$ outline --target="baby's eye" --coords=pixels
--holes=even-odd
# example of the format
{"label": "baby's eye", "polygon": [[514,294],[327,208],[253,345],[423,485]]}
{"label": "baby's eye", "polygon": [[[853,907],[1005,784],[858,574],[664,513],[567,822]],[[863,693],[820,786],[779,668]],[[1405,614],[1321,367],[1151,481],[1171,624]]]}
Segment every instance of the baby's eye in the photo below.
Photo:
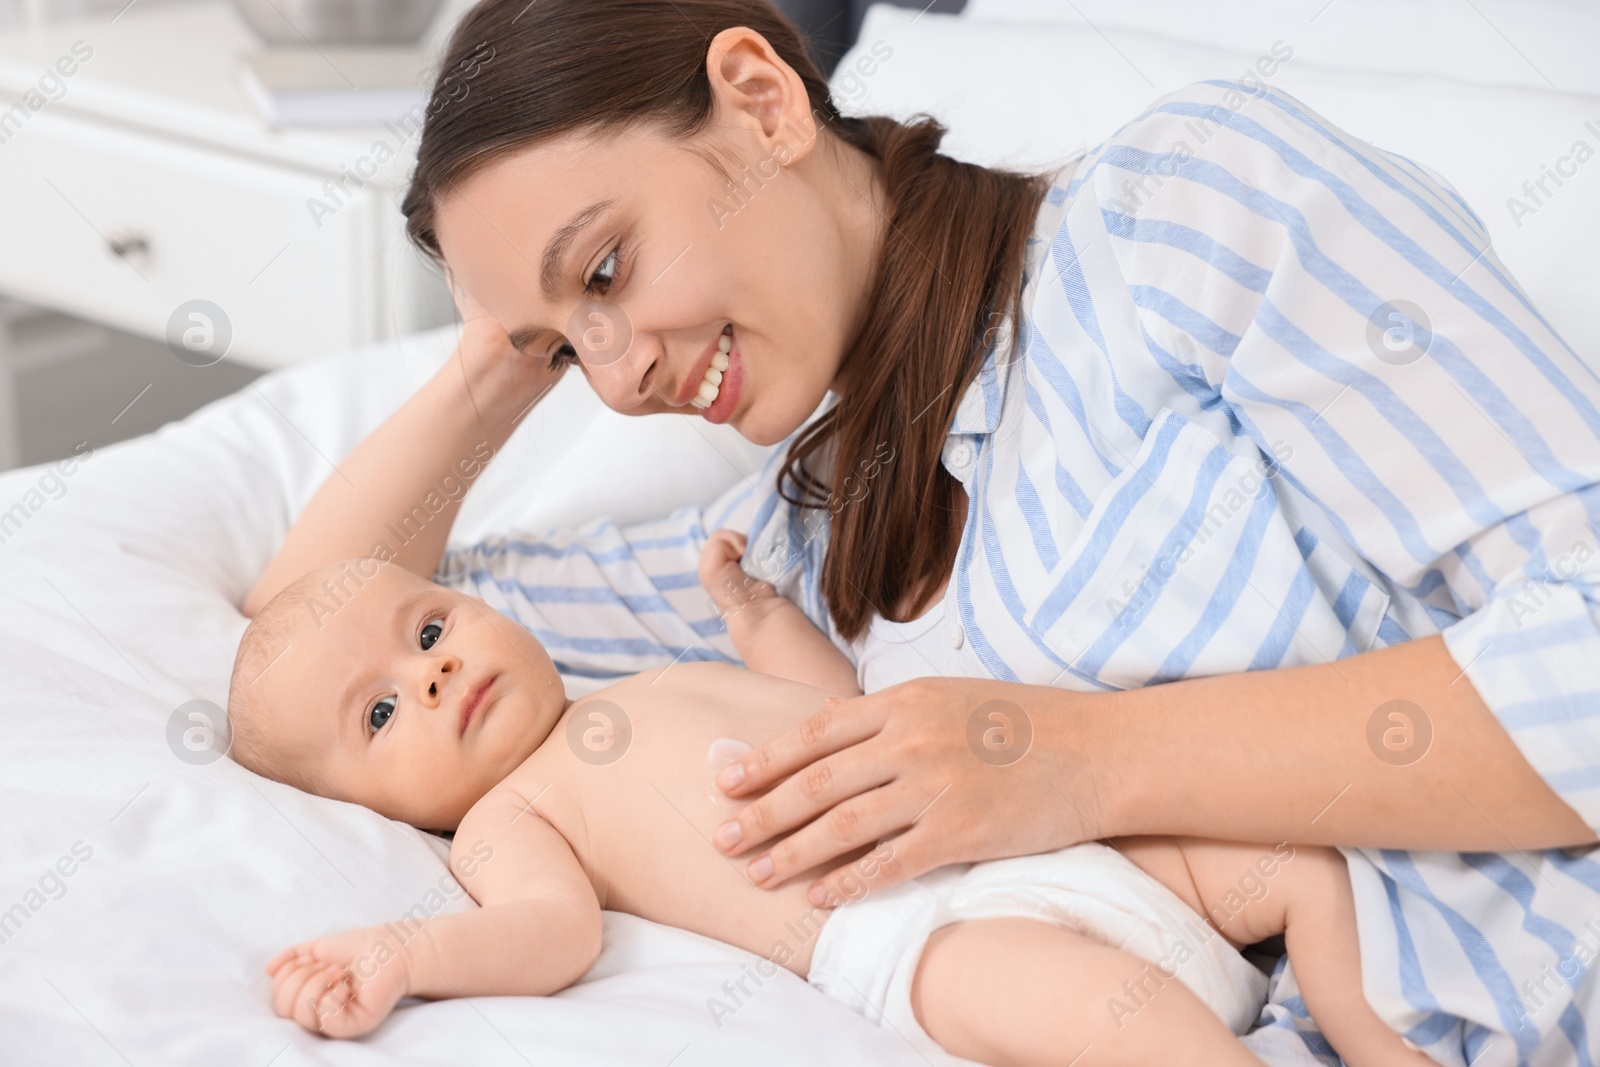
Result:
{"label": "baby's eye", "polygon": [[375,704],[369,713],[368,724],[371,730],[375,732],[379,730],[388,722],[395,710],[395,701],[387,697]]}
{"label": "baby's eye", "polygon": [[437,622],[430,622],[421,629],[420,640],[421,648],[425,651],[431,649],[442,634],[442,626]]}

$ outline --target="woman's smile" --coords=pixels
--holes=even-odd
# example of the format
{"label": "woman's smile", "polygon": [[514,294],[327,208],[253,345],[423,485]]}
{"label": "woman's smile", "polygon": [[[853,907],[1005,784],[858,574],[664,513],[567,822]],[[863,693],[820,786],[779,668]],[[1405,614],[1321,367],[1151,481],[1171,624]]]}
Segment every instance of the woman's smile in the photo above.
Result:
{"label": "woman's smile", "polygon": [[709,422],[722,423],[728,420],[739,400],[743,379],[743,369],[732,323],[722,331],[715,344],[696,363],[697,374],[691,375],[680,390],[675,402],[678,406],[691,405]]}

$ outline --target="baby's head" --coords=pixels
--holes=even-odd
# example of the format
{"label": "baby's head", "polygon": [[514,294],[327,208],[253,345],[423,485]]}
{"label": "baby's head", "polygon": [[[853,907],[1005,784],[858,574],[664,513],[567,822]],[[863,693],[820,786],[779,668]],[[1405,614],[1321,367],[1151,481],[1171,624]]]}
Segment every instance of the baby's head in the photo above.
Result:
{"label": "baby's head", "polygon": [[324,796],[355,802],[427,830],[454,830],[469,808],[543,743],[567,705],[563,686],[543,646],[527,630],[477,599],[427,580],[398,566],[364,558],[320,567],[287,586],[261,609],[243,635],[229,686],[230,755],[255,772]]}

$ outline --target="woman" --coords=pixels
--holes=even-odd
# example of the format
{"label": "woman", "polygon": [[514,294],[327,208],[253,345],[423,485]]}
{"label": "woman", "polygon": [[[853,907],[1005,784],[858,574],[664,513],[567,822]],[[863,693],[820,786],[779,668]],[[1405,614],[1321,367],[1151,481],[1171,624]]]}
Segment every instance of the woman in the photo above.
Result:
{"label": "woman", "polygon": [[[727,421],[755,443],[791,442],[765,475],[714,505],[622,531],[610,524],[446,559],[443,571],[535,586],[549,624],[538,634],[568,674],[600,676],[732,651],[695,584],[695,559],[709,529],[748,529],[747,572],[772,581],[859,659],[867,696],[836,704],[799,732],[745,755],[718,778],[733,796],[777,785],[716,836],[763,887],[896,832],[895,858],[872,882],[884,887],[944,864],[1036,852],[1109,835],[1172,834],[1343,845],[1357,896],[1366,993],[1390,1024],[1444,1063],[1588,1062],[1599,938],[1582,924],[1600,902],[1600,867],[1582,854],[1600,820],[1600,651],[1593,618],[1600,386],[1504,273],[1471,209],[1419,167],[1340,133],[1285,94],[1208,82],[1171,95],[1053,176],[1033,177],[963,165],[937,154],[938,125],[840,118],[793,29],[762,0],[483,2],[459,26],[444,70],[480,57],[469,93],[430,115],[405,209],[411,238],[447,266],[466,316],[531,369],[576,364],[613,409]],[[1287,1063],[1321,1047],[1281,961],[1256,1051]],[[838,890],[842,866],[814,888]]]}

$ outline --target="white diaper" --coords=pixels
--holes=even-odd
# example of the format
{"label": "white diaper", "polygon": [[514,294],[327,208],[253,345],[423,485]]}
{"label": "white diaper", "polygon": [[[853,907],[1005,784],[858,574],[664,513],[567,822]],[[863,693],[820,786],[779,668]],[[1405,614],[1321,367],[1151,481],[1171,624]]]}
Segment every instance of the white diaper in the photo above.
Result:
{"label": "white diaper", "polygon": [[924,1054],[940,1048],[915,1020],[909,990],[924,946],[933,930],[960,921],[1003,917],[1026,917],[1050,922],[1128,951],[1154,964],[1152,982],[1160,983],[1159,970],[1176,975],[1238,1035],[1255,1023],[1266,998],[1267,978],[1176,895],[1111,847],[1092,841],[1050,853],[941,868],[916,880],[837,907],[819,934],[809,972],[809,982],[873,1022],[892,1027]]}

